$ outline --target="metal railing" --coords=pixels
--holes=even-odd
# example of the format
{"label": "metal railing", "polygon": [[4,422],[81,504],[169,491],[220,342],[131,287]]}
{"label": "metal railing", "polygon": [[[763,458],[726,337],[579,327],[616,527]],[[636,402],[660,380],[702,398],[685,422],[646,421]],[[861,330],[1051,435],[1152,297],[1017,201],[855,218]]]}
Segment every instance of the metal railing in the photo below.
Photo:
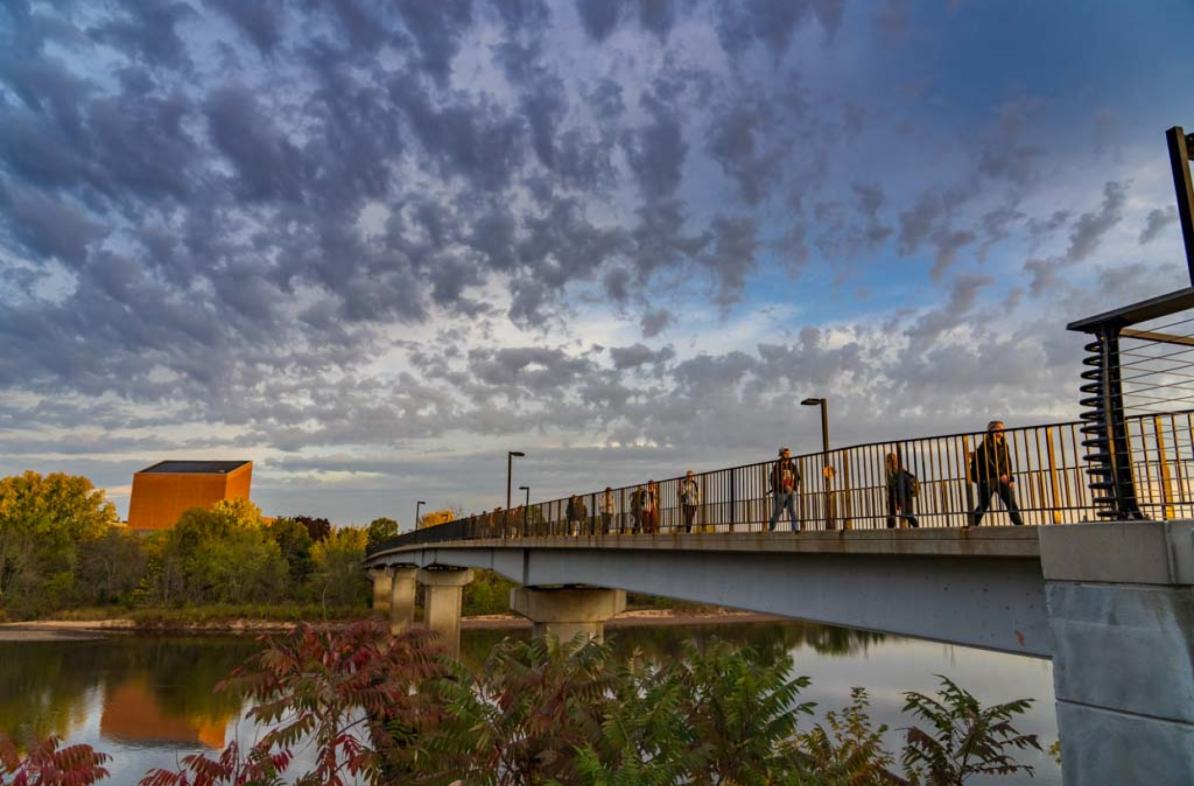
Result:
{"label": "metal railing", "polygon": [[[792,457],[803,481],[795,489],[795,506],[801,531],[872,530],[900,527],[953,528],[968,526],[983,492],[992,500],[981,525],[1011,525],[1010,512],[994,492],[995,480],[976,476],[975,456],[983,452],[984,431],[906,440],[877,442]],[[656,481],[657,514],[647,511],[634,495],[647,491],[647,483],[598,491],[474,515],[401,535],[373,549],[474,538],[670,536],[688,531],[686,514],[692,516],[692,533],[769,531],[775,504],[770,479],[776,460],[696,473],[699,503],[687,512],[680,499],[681,476]],[[1100,520],[1102,510],[1087,483],[1092,464],[1085,445],[1087,420],[1011,429],[1005,431],[1014,495],[1024,524],[1050,525]],[[1194,409],[1130,416],[1124,419],[1138,506],[1148,518],[1194,517]],[[893,457],[917,482],[892,483]],[[790,531],[788,517],[782,510],[775,530]],[[832,469],[826,484],[823,462]]]}

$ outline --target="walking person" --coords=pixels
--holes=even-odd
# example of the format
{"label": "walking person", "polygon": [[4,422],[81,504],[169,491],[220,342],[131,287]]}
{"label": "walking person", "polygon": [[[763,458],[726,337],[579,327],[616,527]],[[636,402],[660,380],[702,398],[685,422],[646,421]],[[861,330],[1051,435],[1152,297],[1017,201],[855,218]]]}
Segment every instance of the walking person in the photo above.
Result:
{"label": "walking person", "polygon": [[600,501],[598,506],[602,522],[602,534],[610,534],[612,527],[612,523],[615,510],[615,502],[613,493],[611,487],[606,487],[601,496]]}
{"label": "walking person", "polygon": [[791,456],[790,451],[787,447],[779,449],[778,459],[773,466],[770,476],[771,491],[773,496],[773,510],[769,524],[769,531],[774,531],[782,510],[786,509],[789,517],[792,531],[796,532],[801,528],[795,508],[796,493],[801,481],[800,471]]}
{"label": "walking person", "polygon": [[571,495],[568,500],[566,507],[565,515],[567,524],[567,536],[576,536],[580,534],[580,526],[582,519],[580,512],[580,503],[579,498],[575,495]]}
{"label": "walking person", "polygon": [[659,534],[659,504],[660,500],[658,484],[653,480],[648,480],[646,488],[643,506],[643,529],[649,534]]}
{"label": "walking person", "polygon": [[970,464],[972,480],[978,486],[978,504],[973,512],[971,526],[979,526],[990,505],[992,495],[997,494],[1003,502],[1013,525],[1022,527],[1023,523],[1015,496],[1015,478],[1008,445],[1005,438],[1005,424],[995,419],[988,424],[986,436],[978,446]]}
{"label": "walking person", "polygon": [[646,491],[640,484],[631,494],[632,534],[638,534],[642,531],[643,523],[643,508],[646,496]]}
{"label": "walking person", "polygon": [[685,533],[691,533],[694,520],[700,504],[700,488],[693,471],[689,468],[684,478],[680,481],[678,497],[681,504],[684,523]]}
{"label": "walking person", "polygon": [[895,528],[900,520],[905,521],[910,528],[918,528],[919,524],[915,514],[914,501],[919,492],[919,480],[904,468],[897,453],[892,452],[885,455],[887,502],[887,528]]}

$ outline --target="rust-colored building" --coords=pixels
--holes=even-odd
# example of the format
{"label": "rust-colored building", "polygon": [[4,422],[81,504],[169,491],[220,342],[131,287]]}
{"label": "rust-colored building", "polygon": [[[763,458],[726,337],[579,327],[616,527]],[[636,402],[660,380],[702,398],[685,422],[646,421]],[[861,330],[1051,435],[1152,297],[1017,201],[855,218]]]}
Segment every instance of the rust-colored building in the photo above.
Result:
{"label": "rust-colored building", "polygon": [[185,510],[196,507],[207,508],[224,499],[250,498],[252,461],[162,461],[134,474],[128,520],[129,529],[142,530],[160,530],[172,528]]}

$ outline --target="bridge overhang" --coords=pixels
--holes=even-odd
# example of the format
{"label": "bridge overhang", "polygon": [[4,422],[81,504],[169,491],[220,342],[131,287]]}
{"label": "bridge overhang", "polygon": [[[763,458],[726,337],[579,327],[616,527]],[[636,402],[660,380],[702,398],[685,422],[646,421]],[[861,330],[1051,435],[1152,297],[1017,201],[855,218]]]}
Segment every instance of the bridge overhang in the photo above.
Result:
{"label": "bridge overhang", "polygon": [[524,586],[599,586],[748,610],[823,623],[1046,658],[1053,650],[1037,534],[1035,527],[992,527],[963,530],[848,531],[799,533],[678,534],[671,536],[607,536],[564,538],[487,539],[404,546],[371,555],[366,566],[381,567],[403,564],[490,569]]}

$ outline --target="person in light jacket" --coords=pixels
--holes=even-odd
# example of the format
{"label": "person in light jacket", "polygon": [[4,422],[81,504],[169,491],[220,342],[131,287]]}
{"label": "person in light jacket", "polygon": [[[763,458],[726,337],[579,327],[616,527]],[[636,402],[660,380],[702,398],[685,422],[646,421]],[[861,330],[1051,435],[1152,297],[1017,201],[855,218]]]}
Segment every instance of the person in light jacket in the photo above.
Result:
{"label": "person in light jacket", "polygon": [[695,474],[691,469],[686,472],[685,477],[680,481],[678,497],[682,508],[685,532],[690,534],[701,500],[700,487],[695,478]]}

